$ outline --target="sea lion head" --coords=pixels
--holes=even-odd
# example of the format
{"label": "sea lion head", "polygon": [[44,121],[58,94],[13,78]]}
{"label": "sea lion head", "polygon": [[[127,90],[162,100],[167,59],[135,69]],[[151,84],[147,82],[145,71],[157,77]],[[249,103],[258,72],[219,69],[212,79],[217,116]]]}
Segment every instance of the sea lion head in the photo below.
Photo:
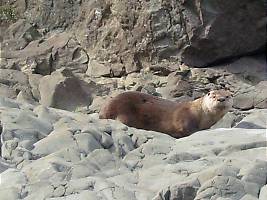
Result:
{"label": "sea lion head", "polygon": [[203,97],[203,107],[209,111],[210,112],[219,112],[217,111],[227,112],[229,111],[233,104],[232,94],[230,91],[224,90],[213,90],[211,91]]}

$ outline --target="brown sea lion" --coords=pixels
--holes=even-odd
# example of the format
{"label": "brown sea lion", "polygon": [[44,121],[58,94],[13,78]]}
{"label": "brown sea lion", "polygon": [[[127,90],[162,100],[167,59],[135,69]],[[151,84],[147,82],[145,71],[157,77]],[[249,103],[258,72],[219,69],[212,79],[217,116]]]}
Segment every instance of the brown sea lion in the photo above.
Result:
{"label": "brown sea lion", "polygon": [[139,92],[124,92],[113,98],[102,108],[99,114],[99,119],[116,119],[129,126],[132,127],[148,130],[158,131],[172,136],[176,138],[179,138],[187,136],[197,131],[210,128],[213,125],[227,113],[232,106],[233,102],[230,92],[225,90],[213,90],[204,96],[193,101],[179,103],[157,97]]}

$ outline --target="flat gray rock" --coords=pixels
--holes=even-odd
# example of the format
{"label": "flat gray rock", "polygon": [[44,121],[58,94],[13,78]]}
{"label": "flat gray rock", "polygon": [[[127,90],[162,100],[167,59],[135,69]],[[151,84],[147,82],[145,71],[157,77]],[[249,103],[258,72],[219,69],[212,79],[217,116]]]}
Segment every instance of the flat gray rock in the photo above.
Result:
{"label": "flat gray rock", "polygon": [[255,129],[266,129],[267,127],[267,109],[254,109],[256,110],[252,111],[253,112],[241,120],[235,127],[238,128]]}

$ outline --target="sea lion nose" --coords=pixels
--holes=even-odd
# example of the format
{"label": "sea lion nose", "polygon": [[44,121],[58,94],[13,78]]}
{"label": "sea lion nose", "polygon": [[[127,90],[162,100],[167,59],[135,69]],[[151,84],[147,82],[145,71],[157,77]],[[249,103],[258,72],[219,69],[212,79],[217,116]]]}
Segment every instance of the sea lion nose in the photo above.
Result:
{"label": "sea lion nose", "polygon": [[225,101],[225,97],[221,97],[217,100],[221,102]]}

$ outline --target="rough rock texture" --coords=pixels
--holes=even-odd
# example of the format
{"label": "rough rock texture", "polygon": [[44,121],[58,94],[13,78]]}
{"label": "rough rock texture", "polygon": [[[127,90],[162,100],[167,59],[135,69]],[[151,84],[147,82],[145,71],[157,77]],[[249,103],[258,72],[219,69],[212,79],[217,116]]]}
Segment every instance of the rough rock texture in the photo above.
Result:
{"label": "rough rock texture", "polygon": [[86,46],[92,58],[104,63],[111,68],[118,70],[125,66],[127,71],[133,71],[148,65],[151,61],[156,64],[166,59],[179,60],[191,66],[205,66],[221,59],[242,55],[249,53],[264,47],[265,41],[265,23],[264,1],[222,1],[218,0],[212,1],[195,1],[191,0],[181,1],[130,1],[126,0],[120,1],[107,1],[103,0],[96,3],[84,4],[78,20],[89,19],[74,27],[79,27],[82,31],[76,34],[79,41]]}
{"label": "rough rock texture", "polygon": [[40,102],[42,105],[68,110],[74,110],[80,106],[87,106],[91,104],[92,99],[93,85],[91,86],[86,82],[79,79],[72,74],[69,70],[63,68],[54,72],[50,75],[45,76],[41,79],[39,84],[40,96]]}
{"label": "rough rock texture", "polygon": [[[18,40],[26,34],[25,30],[20,30],[21,26],[24,27],[25,25],[19,21],[9,27],[7,36],[12,35],[12,39],[4,42],[3,51],[0,57],[4,58],[1,64],[1,68],[7,68],[18,69],[26,73],[37,73],[43,75],[48,75],[53,71],[62,67],[66,67],[71,69],[77,73],[85,73],[87,68],[87,63],[89,58],[86,52],[81,48],[76,41],[72,39],[70,34],[64,32],[54,33],[49,34],[44,37],[31,41],[29,41],[26,45],[22,47],[18,47],[18,44],[14,44],[15,47],[12,50],[12,46],[10,43]],[[15,30],[22,35],[15,35]]]}
{"label": "rough rock texture", "polygon": [[[239,110],[246,110],[254,108],[267,108],[266,99],[266,57],[260,49],[266,43],[265,36],[265,13],[263,0],[255,1],[243,0],[233,1],[229,0],[199,1],[190,0],[164,1],[153,0],[147,1],[110,0],[92,1],[41,0],[30,2],[10,0],[4,0],[0,7],[0,17],[4,23],[0,23],[1,29],[0,96],[8,97],[23,102],[54,106],[51,102],[53,91],[40,92],[39,89],[55,88],[59,83],[50,85],[48,81],[40,81],[53,77],[52,73],[63,68],[69,69],[75,77],[87,82],[90,86],[100,84],[104,87],[98,87],[97,95],[91,98],[90,94],[85,98],[89,99],[87,105],[94,104],[88,109],[83,109],[88,113],[97,112],[101,103],[118,91],[122,92],[128,90],[139,91],[179,101],[195,99],[201,96],[211,89],[223,88],[230,89],[235,95],[235,108]],[[211,68],[205,67],[211,63],[216,64]],[[69,109],[64,105],[57,108]],[[247,55],[253,51],[256,55]],[[75,105],[68,110],[76,109]],[[192,68],[201,66],[205,68]],[[68,82],[68,86],[73,84]]]}
{"label": "rough rock texture", "polygon": [[219,64],[219,66],[215,66],[215,67],[211,69],[217,69],[224,70],[224,74],[226,79],[229,81],[235,77],[236,76],[241,80],[242,80],[253,85],[255,85],[261,81],[266,81],[267,77],[266,59],[266,55],[257,55],[255,56],[248,56],[242,57],[232,62],[229,62],[225,64]]}
{"label": "rough rock texture", "polygon": [[260,83],[255,86],[253,86],[244,90],[239,91],[236,96],[235,99],[233,107],[246,110],[246,109],[257,108],[266,108],[267,106],[267,81],[261,81]]}
{"label": "rough rock texture", "polygon": [[[244,0],[234,1],[230,0],[196,1],[192,0],[164,1],[153,0],[147,1],[111,0],[91,1],[44,0],[26,3],[22,1],[10,0],[11,9],[15,10],[21,19],[7,29],[3,37],[6,42],[4,46],[4,56],[6,63],[14,63],[17,67],[23,61],[45,74],[53,68],[66,64],[72,67],[79,65],[79,71],[85,71],[89,56],[94,60],[87,67],[92,68],[103,65],[110,70],[119,74],[125,70],[131,72],[147,66],[155,66],[166,61],[180,61],[188,65],[200,67],[225,59],[243,55],[260,50],[264,47],[266,34],[265,5],[263,0],[256,1]],[[60,33],[63,29],[73,34]],[[29,53],[26,59],[22,56]],[[17,51],[9,52],[10,48]],[[55,40],[54,44],[49,42]],[[49,36],[53,35],[54,39]]]}
{"label": "rough rock texture", "polygon": [[259,109],[254,111],[250,114],[244,118],[243,118],[241,122],[240,122],[234,127],[239,128],[243,128],[260,129],[258,128],[266,129],[267,125],[267,110],[265,109]]}
{"label": "rough rock texture", "polygon": [[28,77],[23,73],[19,71],[10,69],[0,69],[0,96],[5,96],[9,98],[15,98],[20,91],[30,91],[29,86]]}
{"label": "rough rock texture", "polygon": [[[1,199],[8,200],[25,199],[49,199],[53,200],[74,199],[115,199],[142,200],[147,199],[162,200],[179,199],[183,200],[198,199],[230,199],[234,200],[249,199],[265,199],[267,179],[266,134],[266,129],[248,129],[245,125],[241,128],[207,130],[198,132],[188,137],[177,140],[167,135],[155,132],[140,130],[128,127],[116,121],[110,120],[99,120],[97,114],[87,115],[27,104],[22,104],[6,98],[0,98],[1,144],[1,156],[0,165],[1,175],[0,193]],[[256,124],[262,123],[255,119]],[[261,113],[266,117],[266,112]]]}
{"label": "rough rock texture", "polygon": [[45,34],[41,28],[36,25],[31,25],[31,23],[24,19],[20,19],[15,23],[9,26],[3,35],[2,51],[1,55],[2,61],[0,64],[0,68],[18,69],[26,73],[36,73],[44,75],[48,75],[53,71],[62,67],[67,67],[78,73],[82,73],[86,72],[88,62],[89,58],[87,54],[76,41],[72,38],[71,34],[66,33],[61,30]]}

